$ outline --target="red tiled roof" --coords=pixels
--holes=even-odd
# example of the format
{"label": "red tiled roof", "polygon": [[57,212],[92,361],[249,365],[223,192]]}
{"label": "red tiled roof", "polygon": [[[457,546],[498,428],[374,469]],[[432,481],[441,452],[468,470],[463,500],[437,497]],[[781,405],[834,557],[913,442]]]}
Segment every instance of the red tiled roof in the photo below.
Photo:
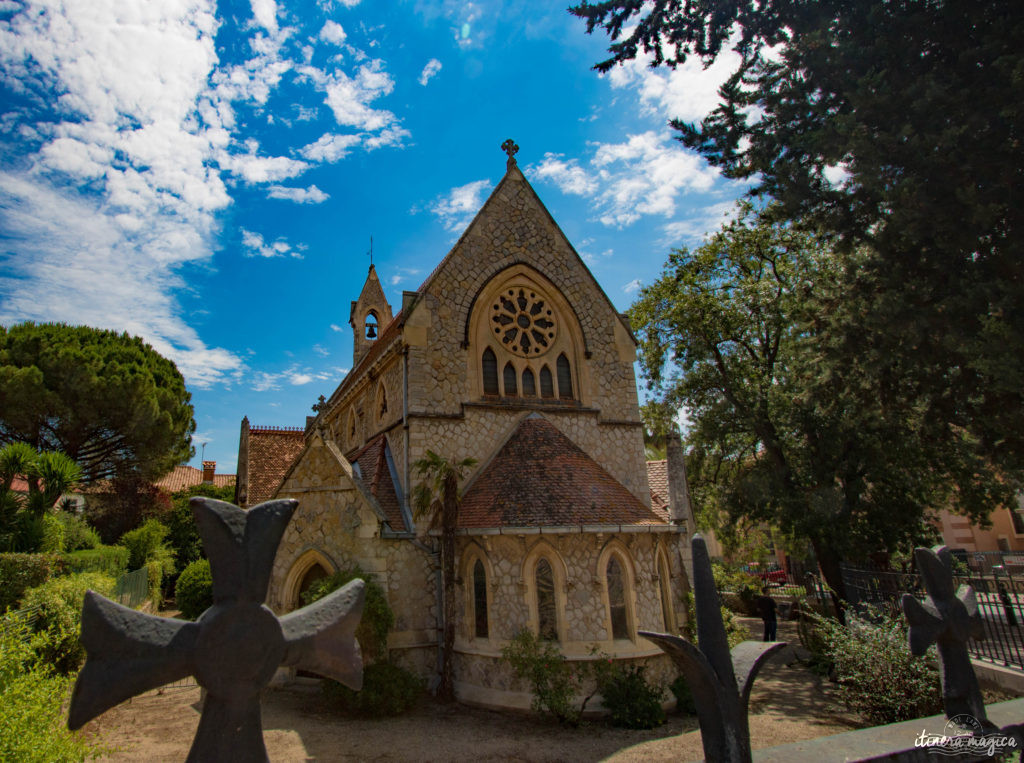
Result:
{"label": "red tiled roof", "polygon": [[[201,469],[186,465],[178,465],[169,473],[154,483],[159,488],[172,493],[198,485],[203,482],[203,473]],[[236,476],[232,474],[214,474],[213,483],[217,488],[235,485]]]}
{"label": "red tiled roof", "polygon": [[247,505],[252,506],[272,498],[279,487],[284,476],[305,446],[303,428],[250,427],[248,445],[248,474]]}
{"label": "red tiled roof", "polygon": [[473,482],[460,505],[459,528],[476,528],[544,526],[562,526],[584,524],[664,524],[662,520],[551,423],[537,415],[523,420],[506,443]]}
{"label": "red tiled roof", "polygon": [[388,467],[386,454],[387,442],[383,433],[374,438],[353,457],[350,462],[358,464],[361,479],[378,502],[391,528],[399,531],[407,529],[402,514],[400,502]]}
{"label": "red tiled roof", "polygon": [[657,515],[667,522],[669,521],[669,496],[667,460],[647,461],[647,472],[652,502],[652,508]]}

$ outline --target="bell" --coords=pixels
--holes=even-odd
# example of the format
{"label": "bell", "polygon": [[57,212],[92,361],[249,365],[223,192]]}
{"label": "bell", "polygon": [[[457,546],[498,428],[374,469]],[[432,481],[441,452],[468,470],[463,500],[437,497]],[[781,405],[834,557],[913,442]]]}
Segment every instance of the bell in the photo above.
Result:
{"label": "bell", "polygon": [[377,337],[376,328],[375,324],[371,323],[366,323],[366,338],[370,339],[374,339]]}

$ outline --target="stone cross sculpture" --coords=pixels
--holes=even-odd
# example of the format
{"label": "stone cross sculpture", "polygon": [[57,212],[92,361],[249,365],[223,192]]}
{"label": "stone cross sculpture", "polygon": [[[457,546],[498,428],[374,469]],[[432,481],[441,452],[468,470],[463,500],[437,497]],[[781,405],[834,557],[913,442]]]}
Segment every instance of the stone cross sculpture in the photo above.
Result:
{"label": "stone cross sculpture", "polygon": [[501,145],[501,149],[508,155],[507,163],[507,169],[517,166],[515,155],[519,150],[519,146],[510,138],[504,141]]}
{"label": "stone cross sculpture", "polygon": [[700,534],[695,534],[691,542],[694,577],[693,586],[697,622],[698,646],[678,636],[640,631],[640,635],[654,642],[669,655],[688,683],[696,705],[705,757],[708,763],[751,763],[751,752],[748,719],[748,702],[754,678],[769,657],[788,645],[783,642],[744,641],[730,651],[721,616],[721,607],[715,586],[706,543]]}
{"label": "stone cross sculpture", "polygon": [[972,587],[964,585],[954,593],[952,554],[946,546],[936,546],[934,550],[918,547],[914,552],[916,564],[922,576],[928,596],[923,603],[911,594],[904,594],[900,603],[909,624],[909,646],[914,655],[923,655],[932,644],[937,644],[944,707],[947,717],[952,719],[959,715],[970,715],[986,729],[995,728],[988,720],[984,703],[966,645],[969,638],[982,639],[984,633],[975,593]]}
{"label": "stone cross sculpture", "polygon": [[207,691],[200,721],[187,761],[268,761],[262,733],[259,693],[281,664],[314,672],[359,690],[362,684],[362,660],[355,634],[365,600],[364,581],[356,580],[315,603],[279,618],[264,604],[273,560],[281,538],[298,502],[290,499],[265,502],[246,511],[228,503],[206,498],[192,498],[191,504],[211,566],[214,604],[194,622],[157,617],[126,608],[90,590],[83,605],[81,639],[88,657],[74,687],[68,725],[73,730],[130,697],[192,674]]}

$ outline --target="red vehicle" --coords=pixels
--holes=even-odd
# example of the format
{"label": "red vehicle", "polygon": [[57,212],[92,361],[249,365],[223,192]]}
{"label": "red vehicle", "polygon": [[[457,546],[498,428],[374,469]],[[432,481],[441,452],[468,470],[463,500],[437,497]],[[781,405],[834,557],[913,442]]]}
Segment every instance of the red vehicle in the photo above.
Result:
{"label": "red vehicle", "polygon": [[745,572],[760,579],[765,586],[784,586],[787,582],[787,577],[785,571],[776,563],[765,565],[755,562],[742,566]]}

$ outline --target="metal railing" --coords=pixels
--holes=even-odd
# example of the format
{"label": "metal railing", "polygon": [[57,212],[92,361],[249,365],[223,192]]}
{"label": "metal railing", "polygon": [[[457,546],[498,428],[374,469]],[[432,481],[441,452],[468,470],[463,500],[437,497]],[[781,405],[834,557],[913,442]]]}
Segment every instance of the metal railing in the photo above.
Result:
{"label": "metal railing", "polygon": [[[968,585],[974,589],[982,622],[983,638],[969,640],[968,649],[972,656],[1024,670],[1024,565],[1006,563],[1014,556],[1024,561],[1024,555],[999,552],[970,552],[968,560],[958,553],[954,581],[957,586]],[[852,606],[868,604],[896,613],[901,612],[900,601],[905,592],[922,600],[926,595],[920,575],[914,571],[900,572],[843,565],[842,574],[848,600]]]}
{"label": "metal railing", "polygon": [[135,571],[124,574],[117,579],[114,591],[114,599],[123,605],[134,609],[140,607],[149,597],[149,579],[147,567],[143,567]]}

